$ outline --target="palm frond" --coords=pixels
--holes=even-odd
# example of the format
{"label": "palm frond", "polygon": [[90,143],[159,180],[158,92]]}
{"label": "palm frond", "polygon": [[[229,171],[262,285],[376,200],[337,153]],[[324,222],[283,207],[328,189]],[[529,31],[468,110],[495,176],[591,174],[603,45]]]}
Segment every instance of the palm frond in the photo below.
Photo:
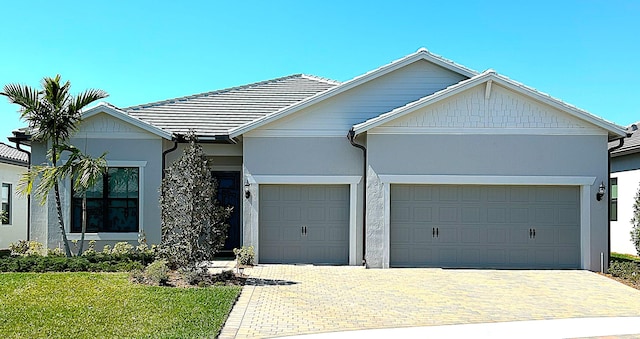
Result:
{"label": "palm frond", "polygon": [[108,97],[108,95],[105,91],[97,89],[90,89],[76,95],[72,103],[70,104],[69,109],[70,112],[79,112],[83,108],[95,101]]}

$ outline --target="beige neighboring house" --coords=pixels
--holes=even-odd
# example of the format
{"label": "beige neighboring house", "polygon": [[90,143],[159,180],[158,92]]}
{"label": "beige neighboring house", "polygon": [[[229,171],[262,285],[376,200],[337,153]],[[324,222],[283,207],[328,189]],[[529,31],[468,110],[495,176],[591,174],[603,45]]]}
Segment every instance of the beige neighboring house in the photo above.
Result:
{"label": "beige neighboring house", "polygon": [[27,220],[27,197],[19,195],[16,190],[19,181],[22,174],[28,170],[28,154],[4,143],[0,143],[0,173],[1,195],[1,210],[6,214],[6,218],[3,218],[0,226],[0,248],[8,248],[9,244],[21,240],[26,240],[28,231]]}

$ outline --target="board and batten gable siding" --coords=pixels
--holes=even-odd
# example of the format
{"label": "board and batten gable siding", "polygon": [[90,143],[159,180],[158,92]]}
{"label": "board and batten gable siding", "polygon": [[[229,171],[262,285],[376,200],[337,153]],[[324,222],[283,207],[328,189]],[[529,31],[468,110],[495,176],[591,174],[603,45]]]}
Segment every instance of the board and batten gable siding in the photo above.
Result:
{"label": "board and batten gable siding", "polygon": [[[84,152],[94,157],[101,156],[105,151],[108,166],[119,167],[141,167],[140,176],[140,198],[141,228],[144,232],[150,245],[159,243],[161,235],[161,229],[159,201],[159,188],[161,183],[162,165],[163,139],[158,136],[110,116],[102,113],[90,117],[82,121],[78,130],[69,142]],[[33,240],[46,239],[46,246],[50,248],[61,246],[61,237],[58,226],[55,203],[51,193],[45,209],[37,204],[32,204],[32,236]],[[119,241],[137,242],[138,235],[119,233],[99,234],[87,234],[86,240],[97,240],[96,248],[100,248],[105,244],[112,244]],[[67,179],[60,187],[65,226],[69,229],[70,225],[70,210],[71,182]],[[45,163],[46,146],[36,143],[32,148],[33,152],[32,159],[34,164]],[[70,239],[79,239],[79,234],[69,234]],[[41,224],[45,221],[49,224],[48,228]]]}
{"label": "board and batten gable siding", "polygon": [[580,219],[588,220],[587,229],[581,232],[582,249],[588,248],[589,253],[582,253],[584,269],[600,270],[600,253],[607,253],[607,202],[595,200],[595,194],[601,182],[607,182],[607,132],[569,115],[495,85],[488,101],[485,97],[484,86],[479,86],[405,115],[368,131],[367,136],[368,159],[367,214],[367,260],[372,267],[382,267],[388,263],[385,253],[388,237],[385,233],[385,213],[388,185],[399,180],[417,184],[479,184],[536,185],[537,181],[549,186],[556,179],[559,186],[575,182],[570,185],[580,186],[581,199],[588,199],[589,209],[584,209]]}
{"label": "board and batten gable siding", "polygon": [[284,136],[289,135],[302,136],[325,135],[344,135],[353,125],[372,118],[443,89],[467,78],[466,77],[423,60],[419,60],[406,66],[306,108],[245,134],[245,136]]}
{"label": "board and batten gable siding", "polygon": [[486,86],[476,86],[448,99],[443,100],[391,121],[371,131],[370,133],[383,132],[393,127],[440,128],[450,128],[459,129],[470,128],[475,129],[482,128],[495,129],[491,132],[504,133],[510,131],[506,129],[516,129],[515,133],[523,133],[527,129],[542,129],[546,130],[537,133],[553,133],[556,129],[561,134],[607,134],[604,130],[597,129],[590,124],[550,106],[538,103],[536,101],[498,85],[493,84],[489,97],[486,99]]}

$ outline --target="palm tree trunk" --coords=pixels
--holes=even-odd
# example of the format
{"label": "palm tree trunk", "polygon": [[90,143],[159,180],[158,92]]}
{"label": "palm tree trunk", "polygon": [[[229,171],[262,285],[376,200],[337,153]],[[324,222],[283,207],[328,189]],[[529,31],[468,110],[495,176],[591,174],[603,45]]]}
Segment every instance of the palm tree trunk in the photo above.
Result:
{"label": "palm tree trunk", "polygon": [[67,257],[71,257],[72,255],[69,245],[64,224],[60,195],[59,190],[59,185],[57,181],[54,186],[54,190],[56,203],[57,214],[58,216],[59,227],[61,231],[66,255]]}
{"label": "palm tree trunk", "polygon": [[83,246],[85,238],[86,229],[87,217],[87,205],[86,192],[83,197],[82,204],[82,225],[81,234],[80,245],[78,250],[77,255],[78,256],[82,255],[83,251]]}
{"label": "palm tree trunk", "polygon": [[[60,194],[59,189],[59,184],[56,179],[54,186],[54,190],[56,205],[59,227],[61,231],[62,235],[65,252],[67,257],[72,257],[72,255],[66,234],[66,230],[64,224]],[[57,167],[57,152],[56,148],[58,143],[57,144],[57,140],[53,144],[52,151],[53,155],[52,164],[54,168]]]}

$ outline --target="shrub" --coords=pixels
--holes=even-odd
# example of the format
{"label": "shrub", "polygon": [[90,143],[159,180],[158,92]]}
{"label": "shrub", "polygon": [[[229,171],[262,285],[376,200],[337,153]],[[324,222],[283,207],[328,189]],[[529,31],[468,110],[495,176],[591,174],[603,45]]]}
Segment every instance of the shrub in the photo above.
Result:
{"label": "shrub", "polygon": [[134,250],[134,246],[127,242],[119,242],[114,245],[114,246],[110,253],[114,255],[114,256],[123,257],[127,257],[132,254]]}
{"label": "shrub", "polygon": [[147,266],[144,271],[144,275],[146,280],[156,285],[165,285],[168,280],[168,275],[169,269],[167,265],[167,260],[156,260]]}
{"label": "shrub", "polygon": [[640,257],[640,187],[635,195],[633,207],[633,216],[631,220],[632,226],[630,233],[631,240],[635,247],[637,253]]}
{"label": "shrub", "polygon": [[213,259],[213,255],[222,247],[227,236],[228,220],[231,213],[231,207],[222,207],[216,199],[216,186],[211,177],[211,171],[203,152],[201,145],[196,143],[194,133],[189,134],[189,145],[185,149],[183,155],[169,167],[162,182],[160,200],[162,223],[162,239],[158,249],[158,254],[169,262],[172,268],[196,267],[199,262]]}
{"label": "shrub", "polygon": [[628,262],[610,261],[609,273],[615,277],[619,277],[625,279],[633,281],[640,281],[640,269],[636,263],[632,262]]}
{"label": "shrub", "polygon": [[66,255],[63,250],[64,249],[58,248],[54,248],[52,249],[48,249],[47,251],[47,255],[50,256],[66,256]]}
{"label": "shrub", "polygon": [[10,257],[12,252],[10,249],[0,249],[0,258]]}
{"label": "shrub", "polygon": [[10,243],[9,247],[14,255],[42,255],[44,252],[44,245],[36,241],[31,241],[21,240],[16,243]]}
{"label": "shrub", "polygon": [[247,246],[242,246],[241,248],[237,248],[233,249],[233,253],[235,254],[237,262],[238,265],[251,266],[255,265],[254,264],[255,256],[255,252],[253,246],[245,247]]}

